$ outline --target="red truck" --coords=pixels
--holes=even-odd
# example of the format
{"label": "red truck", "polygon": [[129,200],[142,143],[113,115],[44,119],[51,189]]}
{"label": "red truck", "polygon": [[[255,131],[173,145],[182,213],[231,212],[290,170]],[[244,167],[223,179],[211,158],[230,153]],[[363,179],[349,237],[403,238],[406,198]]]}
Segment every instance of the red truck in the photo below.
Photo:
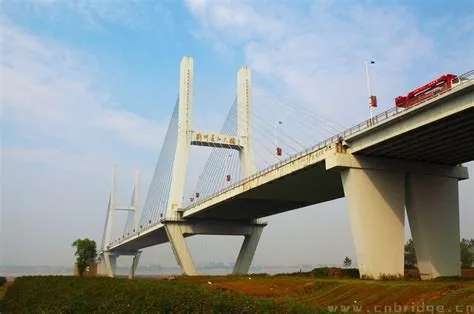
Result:
{"label": "red truck", "polygon": [[400,107],[409,108],[416,105],[422,101],[432,97],[442,92],[452,88],[455,84],[461,82],[457,75],[451,74],[445,74],[434,80],[410,92],[405,96],[399,96],[395,98],[395,106]]}

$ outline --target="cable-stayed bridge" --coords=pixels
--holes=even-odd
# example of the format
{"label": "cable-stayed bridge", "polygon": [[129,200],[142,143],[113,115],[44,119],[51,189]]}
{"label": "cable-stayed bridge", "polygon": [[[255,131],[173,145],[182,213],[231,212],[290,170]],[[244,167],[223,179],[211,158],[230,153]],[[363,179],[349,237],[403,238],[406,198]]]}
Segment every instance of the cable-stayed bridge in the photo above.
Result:
{"label": "cable-stayed bridge", "polygon": [[[402,275],[404,266],[404,228],[406,207],[422,279],[460,275],[458,181],[468,179],[468,172],[462,163],[474,160],[474,90],[473,70],[459,77],[456,84],[438,92],[414,106],[405,108],[395,107],[355,126],[347,129],[325,119],[306,108],[288,104],[263,91],[252,88],[250,68],[243,67],[238,71],[236,98],[219,133],[200,132],[192,129],[192,112],[194,96],[193,58],[183,57],[180,68],[179,93],[144,205],[140,207],[138,174],[130,206],[116,205],[115,176],[113,180],[99,258],[99,273],[114,277],[117,257],[124,254],[134,256],[129,276],[133,277],[143,248],[169,242],[184,273],[190,275],[198,274],[185,241],[185,237],[201,234],[245,236],[233,270],[235,274],[247,274],[265,224],[261,219],[268,216],[340,198],[346,198],[357,257],[361,276],[379,277],[384,274]],[[212,150],[194,189],[186,196],[185,186],[191,145],[208,147]],[[252,105],[260,96],[264,117],[269,116],[276,102],[284,109],[285,121],[269,121],[254,118],[260,107]],[[118,210],[130,211],[123,232],[117,236],[113,234],[114,216]],[[316,144],[301,139],[313,133],[333,135]],[[296,130],[296,134],[283,131],[283,125],[288,122]]]}

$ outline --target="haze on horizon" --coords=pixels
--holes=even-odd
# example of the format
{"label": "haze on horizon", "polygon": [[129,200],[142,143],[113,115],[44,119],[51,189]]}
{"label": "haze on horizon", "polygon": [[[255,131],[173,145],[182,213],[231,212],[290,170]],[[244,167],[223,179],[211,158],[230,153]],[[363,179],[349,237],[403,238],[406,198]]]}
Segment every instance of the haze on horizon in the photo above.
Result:
{"label": "haze on horizon", "polygon": [[[101,242],[113,164],[119,165],[118,180],[120,201],[127,202],[131,194],[134,168],[140,167],[142,175],[142,200],[146,194],[178,91],[179,60],[184,56],[194,56],[196,97],[193,115],[196,127],[204,131],[218,131],[235,96],[235,78],[238,68],[243,65],[251,67],[255,84],[275,94],[301,104],[330,120],[351,127],[368,117],[364,60],[375,60],[371,73],[373,93],[378,97],[380,112],[394,106],[393,99],[445,73],[461,74],[474,68],[474,1],[463,0],[450,3],[443,1],[345,1],[266,1],[235,0],[140,1],[132,2],[31,0],[27,1],[4,1],[0,4],[1,86],[0,90],[2,147],[1,156],[0,265],[72,265],[74,260],[72,243],[75,239],[88,237]],[[254,259],[253,265],[341,265],[345,255],[356,261],[345,200],[334,201],[269,217]],[[195,236],[187,240],[196,264],[234,262],[242,241],[240,237]],[[461,237],[474,238],[474,178],[460,182]],[[146,249],[139,264],[177,265],[170,246],[166,244]],[[206,153],[193,151],[190,162],[196,175],[205,161]],[[474,161],[466,165],[474,177]],[[406,239],[411,235],[406,221]]]}

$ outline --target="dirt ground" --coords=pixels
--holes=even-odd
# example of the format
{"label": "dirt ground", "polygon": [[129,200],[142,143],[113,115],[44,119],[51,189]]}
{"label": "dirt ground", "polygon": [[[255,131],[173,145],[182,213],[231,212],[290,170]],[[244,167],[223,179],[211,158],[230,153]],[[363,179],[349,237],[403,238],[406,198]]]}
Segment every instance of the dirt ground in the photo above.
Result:
{"label": "dirt ground", "polygon": [[317,308],[325,308],[336,305],[351,306],[357,304],[367,311],[371,311],[378,306],[415,306],[428,305],[441,306],[445,309],[455,310],[457,305],[462,307],[466,313],[474,313],[474,281],[420,281],[414,280],[394,281],[352,280],[317,279],[309,277],[289,276],[248,276],[243,277],[229,276],[220,277],[176,277],[177,281],[206,286],[210,289],[229,291],[257,298],[269,298],[279,301],[291,301],[300,302],[306,305]]}
{"label": "dirt ground", "polygon": [[474,278],[474,268],[470,268],[472,269],[462,269],[462,277],[465,278]]}

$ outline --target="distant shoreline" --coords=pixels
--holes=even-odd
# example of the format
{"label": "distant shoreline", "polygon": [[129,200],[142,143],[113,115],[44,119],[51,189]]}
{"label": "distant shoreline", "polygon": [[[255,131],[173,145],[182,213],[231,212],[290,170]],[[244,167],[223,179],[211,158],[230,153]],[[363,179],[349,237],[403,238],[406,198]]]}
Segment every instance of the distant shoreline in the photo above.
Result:
{"label": "distant shoreline", "polygon": [[[72,267],[54,266],[2,266],[0,269],[0,276],[11,277],[29,276],[38,275],[44,276],[53,275],[60,275],[69,276],[73,275],[73,271]],[[284,266],[262,266],[258,265],[250,268],[249,273],[265,273],[272,274],[303,271],[309,271],[317,267],[339,267],[341,266],[323,265],[306,265]],[[156,267],[144,266],[138,268],[136,274],[138,276],[180,275],[182,272],[180,268],[176,266],[167,266]],[[210,265],[204,265],[197,268],[199,273],[203,275],[224,275],[232,273],[232,265],[220,265],[216,266]],[[130,267],[117,267],[117,275],[127,275]]]}

